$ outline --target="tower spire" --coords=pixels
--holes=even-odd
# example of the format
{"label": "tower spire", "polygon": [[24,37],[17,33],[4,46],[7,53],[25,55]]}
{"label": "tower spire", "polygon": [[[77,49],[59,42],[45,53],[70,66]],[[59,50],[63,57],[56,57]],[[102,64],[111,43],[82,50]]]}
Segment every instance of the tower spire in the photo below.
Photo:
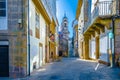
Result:
{"label": "tower spire", "polygon": [[64,13],[64,17],[66,17],[66,10]]}

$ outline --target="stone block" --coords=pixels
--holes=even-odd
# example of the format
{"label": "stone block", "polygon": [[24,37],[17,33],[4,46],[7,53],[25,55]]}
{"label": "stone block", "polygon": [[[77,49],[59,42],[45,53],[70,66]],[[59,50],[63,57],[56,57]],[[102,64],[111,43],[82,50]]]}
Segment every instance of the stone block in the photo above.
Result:
{"label": "stone block", "polygon": [[119,28],[120,30],[120,20],[116,20],[115,24],[115,28],[118,29]]}
{"label": "stone block", "polygon": [[115,35],[120,35],[120,28],[116,28],[118,29],[115,29]]}
{"label": "stone block", "polygon": [[120,41],[120,35],[117,36],[116,34],[115,38],[115,42],[118,41]]}
{"label": "stone block", "polygon": [[120,53],[120,48],[115,48],[115,53]]}
{"label": "stone block", "polygon": [[120,41],[116,41],[115,43],[115,47],[118,48],[120,48]]}

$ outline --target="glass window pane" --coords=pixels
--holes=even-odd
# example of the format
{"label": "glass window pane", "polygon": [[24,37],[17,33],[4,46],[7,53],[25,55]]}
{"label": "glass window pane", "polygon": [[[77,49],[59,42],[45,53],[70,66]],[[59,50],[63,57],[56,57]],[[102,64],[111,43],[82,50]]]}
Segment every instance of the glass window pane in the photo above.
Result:
{"label": "glass window pane", "polygon": [[6,8],[6,3],[4,2],[0,2],[0,8]]}
{"label": "glass window pane", "polygon": [[5,17],[6,15],[6,10],[0,10],[0,17]]}

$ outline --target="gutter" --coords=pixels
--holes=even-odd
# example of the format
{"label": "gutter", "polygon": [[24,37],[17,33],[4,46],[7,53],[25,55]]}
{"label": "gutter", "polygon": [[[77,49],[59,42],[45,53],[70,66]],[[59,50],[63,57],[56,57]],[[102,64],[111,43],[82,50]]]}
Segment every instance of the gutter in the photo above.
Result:
{"label": "gutter", "polygon": [[28,15],[27,13],[28,17],[28,28],[27,26],[28,30],[28,37],[27,35],[28,39],[28,76],[30,76],[30,23],[29,25],[30,20],[29,15],[30,7],[29,2],[30,4],[30,0],[28,0]]}

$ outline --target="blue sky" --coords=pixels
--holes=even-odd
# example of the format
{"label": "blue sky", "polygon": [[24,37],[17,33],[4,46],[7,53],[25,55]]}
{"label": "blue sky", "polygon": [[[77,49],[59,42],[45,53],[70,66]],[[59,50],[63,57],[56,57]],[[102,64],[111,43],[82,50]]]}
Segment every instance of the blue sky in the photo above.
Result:
{"label": "blue sky", "polygon": [[66,13],[66,15],[68,18],[69,25],[68,26],[70,34],[70,38],[71,36],[72,38],[73,34],[72,21],[75,19],[76,11],[77,4],[78,0],[57,0],[57,16],[59,24],[59,26],[61,26],[62,18],[64,17],[64,13]]}

